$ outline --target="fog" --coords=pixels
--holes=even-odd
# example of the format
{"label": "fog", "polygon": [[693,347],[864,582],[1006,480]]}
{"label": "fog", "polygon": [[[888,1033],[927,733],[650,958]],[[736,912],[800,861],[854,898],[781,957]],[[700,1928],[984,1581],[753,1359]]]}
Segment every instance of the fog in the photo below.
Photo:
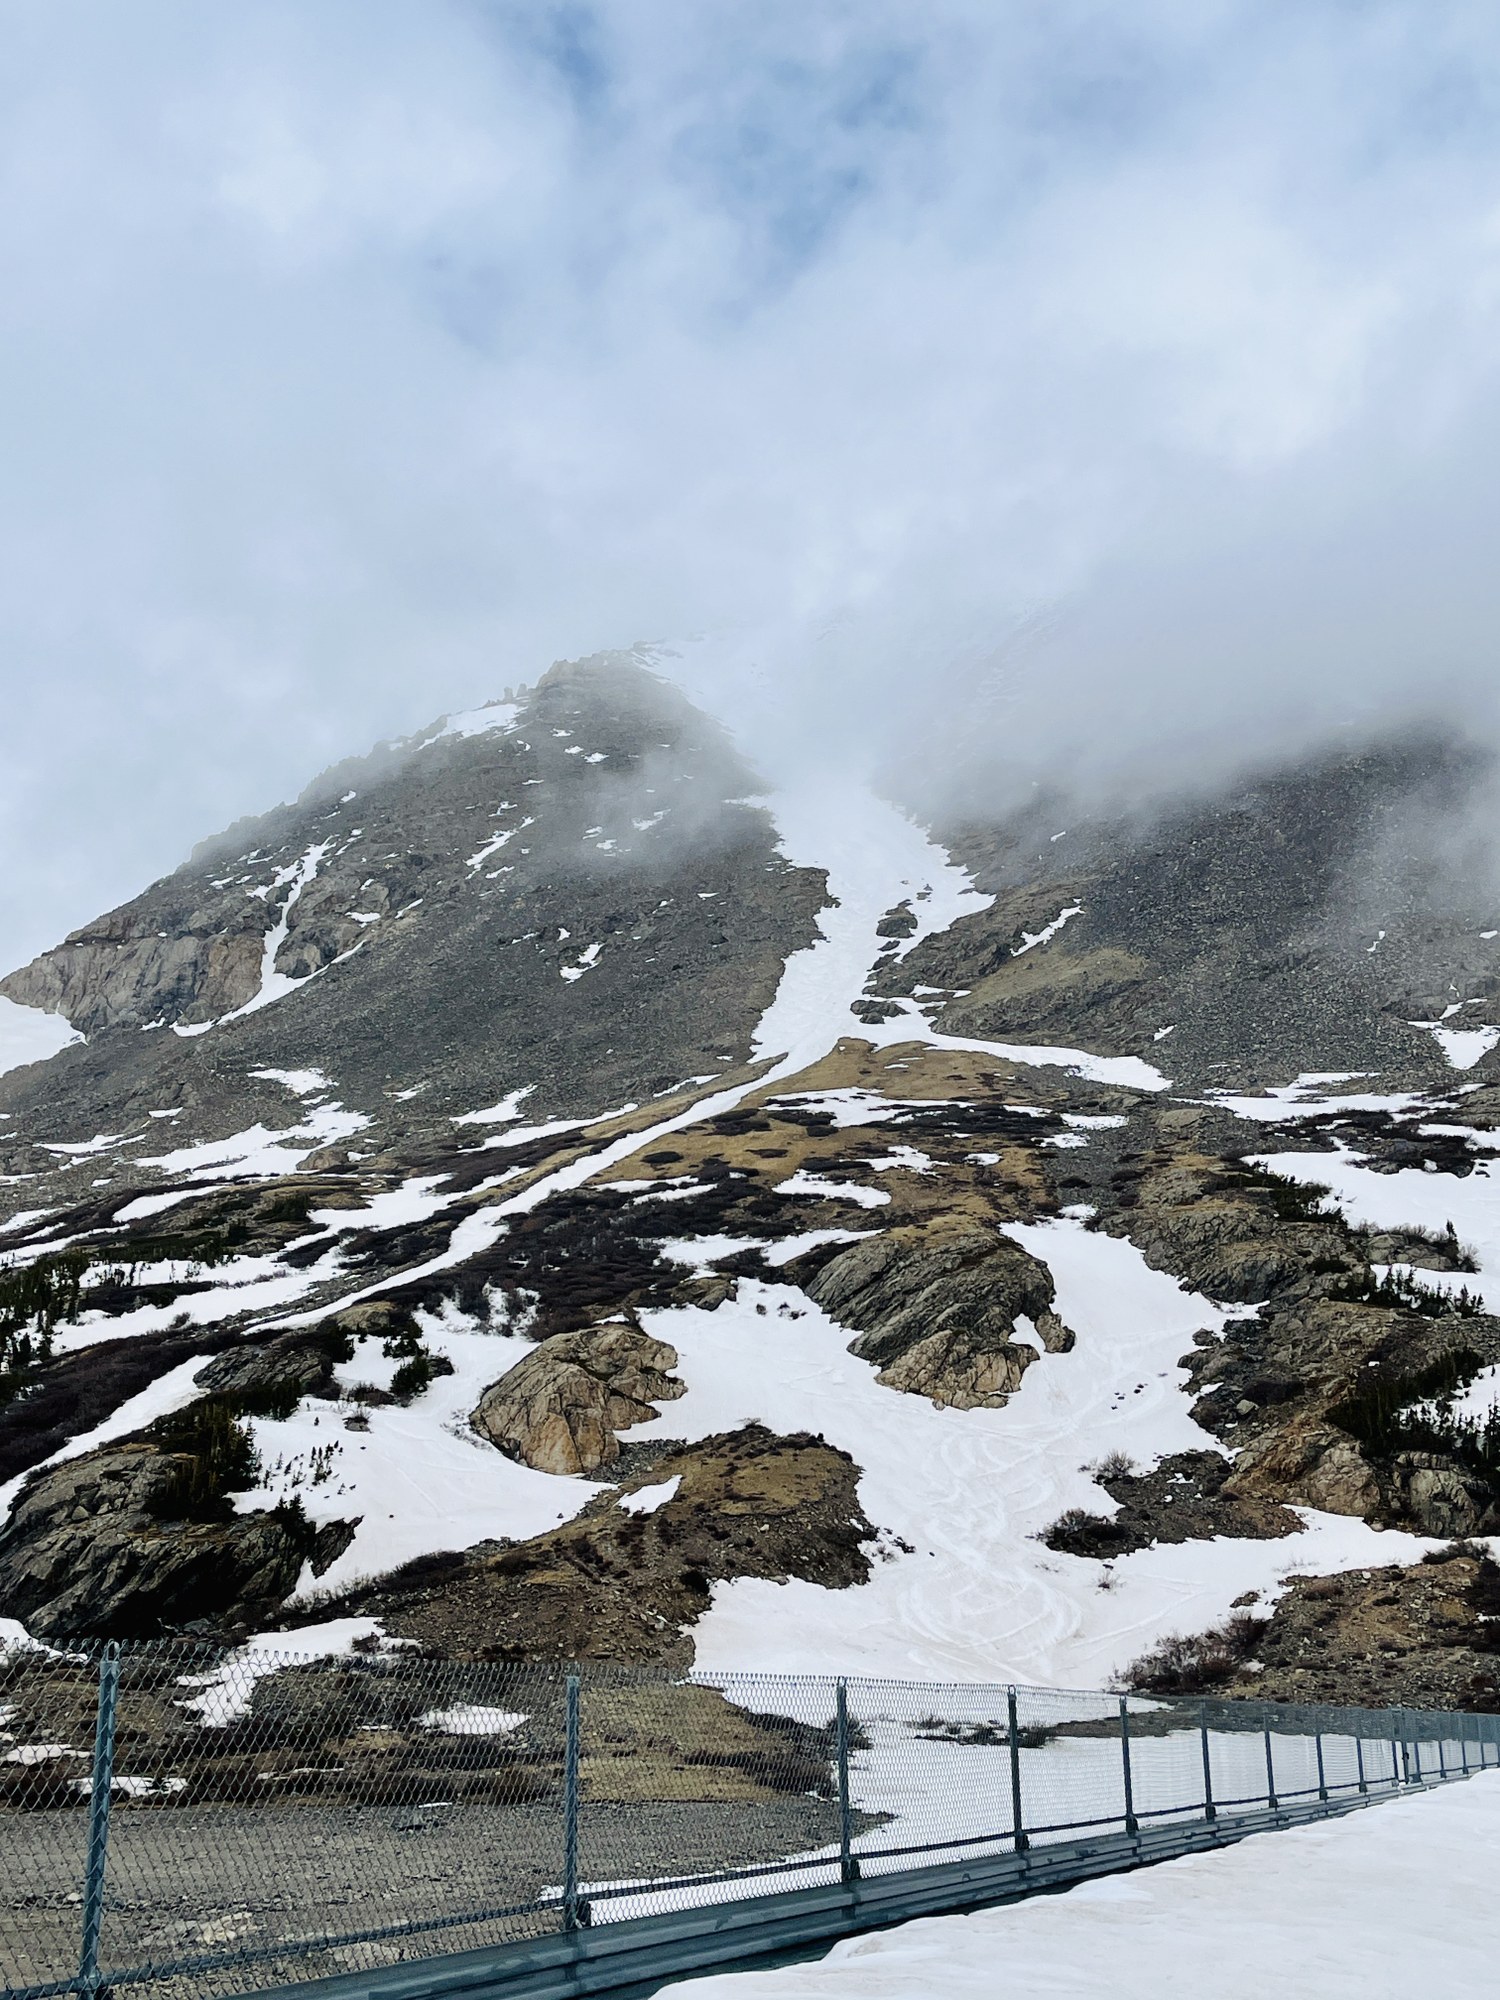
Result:
{"label": "fog", "polygon": [[343,0],[206,9],[177,0],[0,0],[7,50],[0,91],[0,957],[13,965],[170,867],[211,830],[295,794],[320,766],[596,648],[707,633],[681,671],[773,776],[851,763],[972,804],[1063,783],[1088,795],[1158,799],[1325,745],[1440,721],[1494,740],[1500,393],[1500,27],[1492,7],[1449,0],[1136,0],[1128,7],[1075,0],[755,0],[704,8],[697,0]]}

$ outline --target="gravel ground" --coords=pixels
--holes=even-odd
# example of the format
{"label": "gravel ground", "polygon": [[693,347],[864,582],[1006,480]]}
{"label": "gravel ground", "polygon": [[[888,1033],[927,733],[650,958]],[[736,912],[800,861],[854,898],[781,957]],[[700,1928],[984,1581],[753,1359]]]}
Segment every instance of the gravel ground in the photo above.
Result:
{"label": "gravel ground", "polygon": [[[556,1807],[436,1807],[255,1812],[240,1808],[116,1808],[111,1829],[109,1890],[101,1954],[105,1969],[262,1950],[269,1946],[529,1903],[561,1880],[562,1819]],[[584,1806],[580,1826],[580,1879],[618,1881],[747,1865],[816,1848],[837,1838],[837,1808],[810,1796],[762,1802]],[[0,1982],[13,1987],[68,1977],[76,1968],[83,1864],[83,1814],[0,1813]],[[552,1928],[550,1917],[526,1915],[421,1931],[408,1938],[285,1952],[151,1984],[139,1990],[186,2000],[471,1948]]]}

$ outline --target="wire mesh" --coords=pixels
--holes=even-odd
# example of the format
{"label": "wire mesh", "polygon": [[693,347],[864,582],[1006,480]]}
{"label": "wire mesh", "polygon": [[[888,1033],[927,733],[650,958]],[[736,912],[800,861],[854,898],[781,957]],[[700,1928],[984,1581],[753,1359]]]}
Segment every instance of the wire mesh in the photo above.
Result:
{"label": "wire mesh", "polygon": [[1376,1797],[1500,1763],[1495,1718],[878,1680],[586,1670],[439,1660],[375,1639],[335,1657],[151,1642],[116,1648],[0,1648],[0,2000],[101,1987],[166,1996],[217,1996],[783,1890],[1186,1821]]}

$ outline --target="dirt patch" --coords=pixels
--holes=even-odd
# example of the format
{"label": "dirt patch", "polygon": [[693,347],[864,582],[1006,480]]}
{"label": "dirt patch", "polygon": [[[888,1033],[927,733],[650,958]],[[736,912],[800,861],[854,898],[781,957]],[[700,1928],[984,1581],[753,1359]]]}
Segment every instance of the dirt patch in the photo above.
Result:
{"label": "dirt patch", "polygon": [[337,1608],[380,1615],[388,1631],[446,1654],[499,1661],[589,1660],[684,1665],[691,1659],[690,1628],[708,1607],[713,1583],[740,1576],[799,1578],[837,1589],[866,1580],[870,1567],[862,1546],[874,1534],[855,1497],[859,1470],[848,1456],[807,1433],[782,1438],[754,1425],[656,1459],[645,1485],[679,1481],[675,1492],[651,1512],[631,1512],[614,1495],[602,1496],[576,1519],[536,1539],[490,1553],[470,1552],[447,1574],[406,1589],[400,1575],[350,1594]]}

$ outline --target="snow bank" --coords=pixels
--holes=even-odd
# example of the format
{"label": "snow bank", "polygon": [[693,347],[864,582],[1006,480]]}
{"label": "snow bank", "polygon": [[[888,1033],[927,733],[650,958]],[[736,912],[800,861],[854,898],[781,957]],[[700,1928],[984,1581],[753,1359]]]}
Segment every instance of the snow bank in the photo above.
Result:
{"label": "snow bank", "polygon": [[1484,1918],[1490,1858],[1500,1844],[1500,1774],[1491,1773],[1426,1794],[1381,1804],[1343,1820],[1256,1836],[1235,1847],[1092,1882],[1004,1909],[922,1920],[840,1944],[821,1962],[747,1974],[708,1976],[662,1989],[662,2000],[977,2000],[1157,2000],[1410,2000],[1418,1993],[1477,2000],[1493,1988],[1493,1950]]}

